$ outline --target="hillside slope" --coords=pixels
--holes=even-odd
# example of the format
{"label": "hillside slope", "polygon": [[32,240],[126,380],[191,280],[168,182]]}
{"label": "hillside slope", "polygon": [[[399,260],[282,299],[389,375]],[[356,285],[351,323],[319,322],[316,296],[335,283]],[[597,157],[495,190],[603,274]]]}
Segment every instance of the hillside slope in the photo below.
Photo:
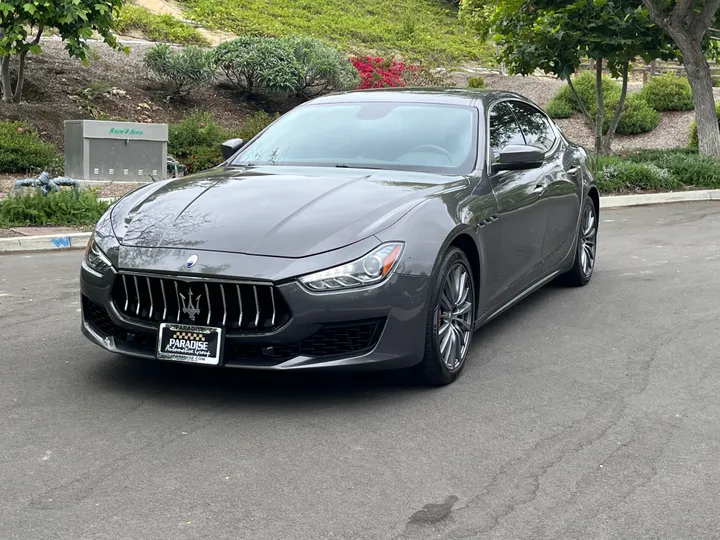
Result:
{"label": "hillside slope", "polygon": [[457,10],[446,0],[316,0],[287,0],[271,2],[264,0],[181,0],[180,4],[185,10],[185,16],[204,26],[239,34],[278,36],[296,34],[305,34],[332,40],[351,52],[397,53],[415,60],[450,63],[469,61],[489,60],[490,47],[464,28],[457,18]]}

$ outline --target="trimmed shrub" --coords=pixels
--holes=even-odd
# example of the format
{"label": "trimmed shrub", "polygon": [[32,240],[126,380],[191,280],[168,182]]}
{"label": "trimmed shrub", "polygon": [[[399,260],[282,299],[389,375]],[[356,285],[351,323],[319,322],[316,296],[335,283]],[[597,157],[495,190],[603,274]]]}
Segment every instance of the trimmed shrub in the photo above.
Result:
{"label": "trimmed shrub", "polygon": [[222,70],[238,92],[244,95],[282,93],[292,93],[297,91],[299,82],[307,75],[296,58],[295,53],[288,39],[248,36],[241,36],[235,39],[222,43],[216,47],[213,53],[214,63]]}
{"label": "trimmed shrub", "polygon": [[144,59],[145,65],[158,80],[167,87],[171,97],[177,98],[186,96],[194,89],[210,82],[214,76],[214,71],[211,52],[195,45],[190,45],[180,50],[176,50],[167,44],[159,44],[146,52]]}
{"label": "trimmed shrub", "polygon": [[623,158],[617,157],[599,157],[598,162],[598,173],[597,178],[599,189],[604,193],[624,193],[636,191],[663,191],[694,188],[711,189],[720,187],[720,159],[710,156],[703,156],[692,150],[647,150],[633,153]]}
{"label": "trimmed shrub", "polygon": [[0,122],[0,173],[20,173],[24,174],[37,173],[47,170],[53,174],[62,173],[62,159],[52,145],[42,140],[37,133],[28,126],[19,122]]}
{"label": "trimmed shrub", "polygon": [[669,73],[651,78],[643,88],[640,93],[650,106],[658,111],[685,111],[692,110],[694,106],[691,88],[687,78],[679,76],[673,73]]}
{"label": "trimmed shrub", "polygon": [[[651,107],[640,94],[631,94],[626,96],[623,112],[622,111],[616,133],[627,135],[637,134],[650,132],[658,126],[661,118],[660,113]],[[607,130],[618,106],[619,99],[613,103],[607,103],[604,117],[603,130]]]}
{"label": "trimmed shrub", "polygon": [[270,115],[264,112],[258,112],[248,118],[240,130],[232,131],[220,125],[209,113],[201,111],[192,111],[181,123],[169,125],[169,134],[168,153],[188,167],[188,173],[198,172],[218,165],[223,161],[220,146],[226,140],[237,137],[248,141],[278,117],[275,115]]}
{"label": "trimmed shrub", "polygon": [[196,172],[213,167],[222,162],[220,144],[224,141],[233,137],[231,132],[217,123],[209,113],[201,111],[193,111],[179,123],[169,125],[169,132],[168,153],[188,167],[188,173]]}
{"label": "trimmed shrub", "polygon": [[651,163],[670,172],[683,185],[688,187],[709,188],[720,188],[720,161],[717,157],[701,155],[692,150],[679,150],[667,151],[655,150],[653,151],[641,151],[628,156],[628,160],[637,163]]}
{"label": "trimmed shrub", "polygon": [[473,77],[468,80],[468,88],[481,89],[485,88],[485,82],[483,77],[477,76],[479,77]]}
{"label": "trimmed shrub", "polygon": [[144,36],[153,41],[175,43],[185,45],[194,44],[204,46],[208,46],[210,42],[193,27],[179,20],[168,14],[156,14],[143,7],[130,4],[126,4],[122,7],[116,20],[118,32],[123,33],[135,30],[140,31]]}
{"label": "trimmed shrub", "polygon": [[571,103],[566,100],[554,97],[549,102],[545,109],[545,110],[550,117],[554,119],[563,119],[572,117],[576,112]]}
{"label": "trimmed shrub", "polygon": [[245,142],[249,141],[274,121],[280,117],[279,113],[271,114],[261,111],[256,112],[245,120],[242,126],[233,136],[243,139]]}
{"label": "trimmed shrub", "polygon": [[638,191],[668,191],[682,187],[681,183],[667,170],[650,163],[637,163],[629,161],[618,160],[609,162],[600,160],[600,169],[597,179],[598,187],[602,193],[612,193]]}
{"label": "trimmed shrub", "polygon": [[4,226],[71,226],[94,225],[102,216],[109,207],[109,203],[99,200],[97,192],[93,190],[64,189],[57,192],[51,192],[46,196],[42,195],[39,190],[35,193],[24,192],[8,196],[0,201],[0,223]]}
{"label": "trimmed shrub", "polygon": [[[699,142],[698,137],[697,122],[693,121],[690,128],[690,139],[689,146],[692,148],[698,148]],[[716,102],[715,106],[716,108],[716,113],[718,120],[719,125],[720,123],[720,103]]]}
{"label": "trimmed shrub", "polygon": [[[573,78],[573,85],[581,101],[585,106],[589,113],[594,116],[597,110],[597,101],[596,78],[595,74],[591,72],[583,72]],[[619,101],[621,91],[621,87],[618,83],[607,76],[603,76],[602,84],[603,88],[603,99],[605,104],[611,103]],[[563,102],[564,111],[570,108],[574,111],[581,112],[581,109],[571,91],[569,85],[566,85],[556,92],[551,101]],[[560,107],[559,103],[556,103],[556,107]]]}
{"label": "trimmed shrub", "polygon": [[348,90],[356,88],[360,81],[359,74],[350,61],[337,47],[323,40],[307,36],[296,36],[285,39],[294,52],[294,56],[300,68],[299,77],[295,90],[298,95],[309,99],[316,96],[331,92]]}

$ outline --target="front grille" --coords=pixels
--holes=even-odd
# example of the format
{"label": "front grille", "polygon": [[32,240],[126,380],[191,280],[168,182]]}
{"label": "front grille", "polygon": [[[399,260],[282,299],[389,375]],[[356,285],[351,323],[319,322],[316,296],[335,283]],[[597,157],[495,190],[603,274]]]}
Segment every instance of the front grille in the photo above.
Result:
{"label": "front grille", "polygon": [[209,281],[186,281],[179,278],[172,278],[126,274],[118,274],[111,294],[118,310],[128,318],[153,323],[163,322],[212,326],[248,332],[267,332],[282,326],[290,320],[290,309],[282,296],[273,285]]}
{"label": "front grille", "polygon": [[341,355],[369,350],[376,345],[384,326],[384,319],[377,319],[357,322],[352,324],[346,324],[327,325],[316,333],[300,342],[299,347],[300,354],[305,356],[322,357]]}
{"label": "front grille", "polygon": [[107,337],[112,336],[115,330],[115,326],[104,307],[91,301],[83,295],[82,299],[86,320],[89,326],[96,332],[103,337]]}

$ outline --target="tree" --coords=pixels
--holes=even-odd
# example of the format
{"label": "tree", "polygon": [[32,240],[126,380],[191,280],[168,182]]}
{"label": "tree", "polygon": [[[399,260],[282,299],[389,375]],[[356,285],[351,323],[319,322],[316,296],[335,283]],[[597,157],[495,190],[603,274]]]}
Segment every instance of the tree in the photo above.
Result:
{"label": "tree", "polygon": [[[114,48],[120,48],[112,31],[115,17],[124,0],[0,0],[0,82],[4,102],[20,101],[25,79],[26,58],[29,53],[40,54],[42,34],[50,29],[55,29],[61,37],[70,56],[78,57],[86,64],[89,47],[87,42],[96,31],[107,44]],[[17,69],[14,88],[12,83],[11,62],[17,58]]]}
{"label": "tree", "polygon": [[[587,121],[595,126],[595,149],[598,154],[608,153],[625,104],[630,63],[638,56],[648,61],[658,58],[667,59],[677,58],[677,52],[663,31],[650,20],[648,13],[637,0],[463,0],[459,15],[486,37],[492,34],[501,47],[500,57],[513,74],[528,75],[540,70],[566,80]],[[597,109],[594,120],[577,94],[570,78],[578,69],[583,58],[594,59],[596,67]],[[606,105],[603,93],[602,78],[603,66],[607,67],[615,77],[622,77],[622,89],[617,108],[605,133],[603,127]]]}
{"label": "tree", "polygon": [[665,31],[674,41],[681,53],[686,72],[692,89],[697,124],[700,154],[720,155],[720,135],[715,108],[711,73],[704,51],[708,41],[708,31],[720,7],[720,0],[643,0],[653,21]]}

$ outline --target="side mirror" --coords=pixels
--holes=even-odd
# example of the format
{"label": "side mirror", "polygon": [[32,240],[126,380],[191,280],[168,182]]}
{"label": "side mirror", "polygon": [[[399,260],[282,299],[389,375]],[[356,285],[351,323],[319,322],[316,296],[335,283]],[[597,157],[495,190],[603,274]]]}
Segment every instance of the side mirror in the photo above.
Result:
{"label": "side mirror", "polygon": [[242,147],[244,143],[243,139],[237,138],[225,141],[221,146],[221,150],[224,161],[230,158]]}
{"label": "side mirror", "polygon": [[500,153],[497,160],[493,165],[493,172],[505,170],[521,170],[532,169],[541,167],[544,161],[545,153],[538,147],[527,145],[507,145]]}

